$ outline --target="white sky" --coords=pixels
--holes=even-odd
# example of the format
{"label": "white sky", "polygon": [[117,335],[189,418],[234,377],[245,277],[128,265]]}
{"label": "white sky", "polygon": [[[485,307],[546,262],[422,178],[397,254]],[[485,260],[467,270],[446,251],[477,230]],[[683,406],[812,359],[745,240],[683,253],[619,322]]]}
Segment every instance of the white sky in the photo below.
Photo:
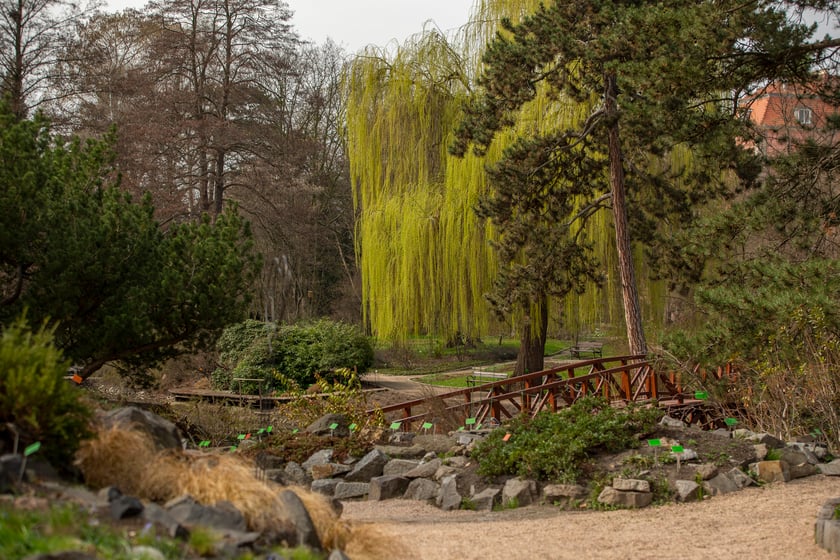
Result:
{"label": "white sky", "polygon": [[[328,36],[351,53],[371,44],[383,46],[395,39],[401,43],[409,36],[422,31],[424,23],[430,20],[443,32],[463,26],[468,20],[474,0],[285,0],[295,14],[291,22],[301,38],[323,43]],[[127,7],[142,8],[147,0],[107,0],[107,6],[113,10],[120,10]]]}

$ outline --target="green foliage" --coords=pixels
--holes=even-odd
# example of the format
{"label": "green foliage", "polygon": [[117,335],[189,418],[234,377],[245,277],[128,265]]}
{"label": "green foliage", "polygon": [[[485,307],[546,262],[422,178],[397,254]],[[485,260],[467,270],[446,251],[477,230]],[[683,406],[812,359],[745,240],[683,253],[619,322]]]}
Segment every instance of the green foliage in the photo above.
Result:
{"label": "green foliage", "polygon": [[43,443],[40,452],[56,467],[69,467],[81,440],[91,435],[89,424],[92,414],[90,409],[81,399],[82,393],[65,378],[69,364],[54,345],[52,331],[43,328],[33,333],[21,319],[4,328],[0,334],[0,426],[5,426],[0,432],[8,442],[14,441],[14,435],[4,428],[10,422],[20,434],[19,451],[25,446],[37,442]]}
{"label": "green foliage", "polygon": [[8,324],[25,309],[33,325],[48,321],[55,326],[55,341],[69,359],[82,367],[83,378],[110,361],[122,361],[128,366],[150,365],[170,356],[211,346],[223,326],[242,319],[248,303],[248,289],[260,261],[253,253],[249,228],[232,207],[212,221],[208,217],[164,228],[156,222],[149,197],[135,203],[119,187],[119,179],[111,164],[113,136],[101,141],[63,140],[52,135],[44,119],[16,122],[4,107],[0,109],[0,213],[5,217],[0,226],[0,323]]}
{"label": "green foliage", "polygon": [[[486,476],[512,475],[561,482],[575,482],[582,473],[582,466],[586,459],[601,450],[612,452],[639,446],[638,434],[649,432],[662,413],[656,409],[632,407],[622,410],[611,407],[599,398],[587,397],[556,413],[544,412],[531,419],[526,416],[517,417],[505,426],[505,430],[496,430],[478,444],[472,455],[479,463],[479,472]],[[502,440],[506,432],[512,434],[508,442]]]}
{"label": "green foliage", "polygon": [[342,381],[343,371],[355,369],[362,374],[373,363],[373,350],[370,341],[354,326],[343,323],[323,320],[303,324],[278,326],[274,324],[250,320],[230,327],[224,331],[218,342],[221,367],[213,374],[212,379],[217,388],[239,390],[240,384],[232,382],[234,378],[260,379],[259,384],[242,382],[242,392],[256,392],[260,385],[263,391],[293,391],[308,387],[320,378],[328,385],[334,380]]}

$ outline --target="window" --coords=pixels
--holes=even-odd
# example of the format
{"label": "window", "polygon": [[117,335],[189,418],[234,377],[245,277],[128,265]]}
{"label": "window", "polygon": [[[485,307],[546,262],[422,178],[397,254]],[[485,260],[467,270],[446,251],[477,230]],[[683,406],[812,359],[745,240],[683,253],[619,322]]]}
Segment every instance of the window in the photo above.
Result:
{"label": "window", "polygon": [[812,111],[808,108],[799,108],[795,110],[795,117],[798,122],[803,125],[812,125]]}

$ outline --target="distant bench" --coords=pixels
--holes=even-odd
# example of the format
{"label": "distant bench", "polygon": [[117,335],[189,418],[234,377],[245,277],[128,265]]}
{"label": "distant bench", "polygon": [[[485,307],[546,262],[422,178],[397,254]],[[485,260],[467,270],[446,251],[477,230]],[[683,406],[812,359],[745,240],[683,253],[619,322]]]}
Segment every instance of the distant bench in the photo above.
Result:
{"label": "distant bench", "polygon": [[466,380],[467,386],[472,387],[497,380],[506,379],[510,376],[506,373],[482,371],[475,371],[472,375],[467,376]]}
{"label": "distant bench", "polygon": [[575,358],[590,357],[594,358],[599,357],[603,357],[603,343],[599,342],[581,342],[568,349],[570,356]]}

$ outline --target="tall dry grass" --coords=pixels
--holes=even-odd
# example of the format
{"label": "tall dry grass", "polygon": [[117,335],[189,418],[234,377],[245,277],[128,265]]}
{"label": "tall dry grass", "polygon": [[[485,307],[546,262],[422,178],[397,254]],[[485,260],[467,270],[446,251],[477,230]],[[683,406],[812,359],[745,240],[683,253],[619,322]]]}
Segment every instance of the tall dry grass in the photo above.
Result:
{"label": "tall dry grass", "polygon": [[[96,437],[85,442],[77,454],[76,464],[82,472],[88,485],[95,488],[116,486],[126,493],[152,501],[161,502],[187,494],[203,504],[211,505],[223,500],[232,502],[243,515],[250,529],[257,531],[270,531],[272,527],[281,526],[287,515],[277,497],[283,486],[256,478],[254,465],[237,455],[228,453],[167,451],[157,453],[148,437],[141,432],[117,427],[100,429]],[[326,497],[298,487],[290,487],[304,503],[317,530],[325,550],[339,548],[346,551],[355,559],[383,560],[394,557],[394,544],[375,528],[368,525],[354,526],[341,520]]]}

